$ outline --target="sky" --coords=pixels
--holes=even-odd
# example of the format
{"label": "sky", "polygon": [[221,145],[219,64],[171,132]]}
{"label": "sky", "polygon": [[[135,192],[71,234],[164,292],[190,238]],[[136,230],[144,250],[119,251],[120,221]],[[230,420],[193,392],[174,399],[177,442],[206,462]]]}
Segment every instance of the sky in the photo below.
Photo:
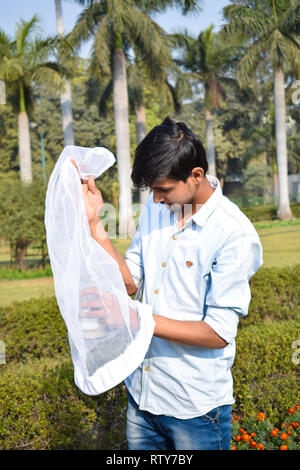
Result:
{"label": "sky", "polygon": [[[34,14],[37,14],[41,21],[41,28],[46,35],[56,34],[55,4],[54,0],[0,0],[0,29],[4,30],[9,36],[14,36],[15,26],[21,18],[27,21],[31,19]],[[174,8],[168,10],[164,13],[153,16],[153,19],[169,33],[179,30],[186,29],[192,34],[197,35],[211,24],[215,25],[214,31],[217,31],[222,24],[222,10],[224,6],[230,4],[229,0],[202,0],[203,10],[200,14],[183,16],[180,11]],[[68,33],[73,27],[80,12],[83,7],[70,0],[62,0],[62,8],[65,33]],[[84,57],[88,57],[91,45],[91,42],[84,44],[80,51],[80,55]]]}

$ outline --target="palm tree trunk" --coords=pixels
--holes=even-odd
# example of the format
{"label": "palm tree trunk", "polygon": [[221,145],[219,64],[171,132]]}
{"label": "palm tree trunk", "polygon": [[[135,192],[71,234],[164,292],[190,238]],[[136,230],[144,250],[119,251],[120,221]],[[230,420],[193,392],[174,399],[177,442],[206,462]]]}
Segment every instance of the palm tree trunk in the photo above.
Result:
{"label": "palm tree trunk", "polygon": [[205,112],[206,124],[206,151],[208,163],[208,174],[214,176],[216,176],[216,170],[215,153],[214,140],[213,119],[212,114],[210,110],[211,109],[206,108]]}
{"label": "palm tree trunk", "polygon": [[29,123],[28,116],[26,110],[24,94],[24,88],[22,84],[20,84],[20,111],[18,115],[18,135],[19,153],[20,169],[21,179],[23,183],[28,184],[32,183],[32,170],[31,151],[30,138]]}
{"label": "palm tree trunk", "polygon": [[276,157],[273,157],[273,205],[278,205],[278,177],[277,170]]}
{"label": "palm tree trunk", "polygon": [[275,119],[276,152],[278,177],[279,201],[279,207],[277,213],[278,217],[282,220],[291,219],[291,212],[289,200],[288,179],[287,151],[286,132],[286,107],[285,100],[284,77],[283,69],[279,67],[275,70],[274,81],[274,97]]}
{"label": "palm tree trunk", "polygon": [[[145,108],[143,103],[142,103],[138,105],[135,105],[135,117],[136,129],[137,145],[143,140],[146,135],[146,119]],[[140,204],[145,205],[150,192],[149,188],[140,188],[139,194]]]}
{"label": "palm tree trunk", "polygon": [[[65,88],[60,96],[62,115],[62,125],[64,140],[64,145],[74,145],[73,120],[72,105],[71,88],[69,80],[65,80]],[[58,34],[62,36],[64,33],[62,14],[61,0],[55,0],[56,19],[57,29]]]}
{"label": "palm tree trunk", "polygon": [[130,150],[129,127],[128,100],[127,80],[126,71],[126,59],[122,48],[118,47],[114,50],[113,59],[113,96],[116,140],[116,150],[118,166],[119,194],[119,236],[122,238],[135,234],[135,226],[132,215],[132,196],[131,191],[132,185],[130,175]]}

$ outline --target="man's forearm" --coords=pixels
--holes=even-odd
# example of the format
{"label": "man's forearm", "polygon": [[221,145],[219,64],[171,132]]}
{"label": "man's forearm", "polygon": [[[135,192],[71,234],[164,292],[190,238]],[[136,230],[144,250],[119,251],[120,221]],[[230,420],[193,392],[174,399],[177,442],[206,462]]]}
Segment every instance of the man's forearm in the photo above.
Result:
{"label": "man's forearm", "polygon": [[224,348],[228,343],[223,339],[206,323],[202,321],[182,321],[170,319],[159,315],[153,314],[155,322],[154,336],[177,343],[181,343],[206,348]]}
{"label": "man's forearm", "polygon": [[117,261],[128,294],[131,295],[136,294],[137,288],[135,284],[130,271],[127,265],[125,260],[122,256],[117,250],[113,244],[105,231],[102,223],[99,217],[95,222],[90,224],[90,228],[92,237],[106,250],[109,255]]}

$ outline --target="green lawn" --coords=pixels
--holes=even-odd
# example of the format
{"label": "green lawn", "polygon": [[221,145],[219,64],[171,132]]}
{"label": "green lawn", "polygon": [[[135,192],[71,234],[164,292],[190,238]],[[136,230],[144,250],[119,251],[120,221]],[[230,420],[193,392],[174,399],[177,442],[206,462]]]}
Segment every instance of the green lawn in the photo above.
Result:
{"label": "green lawn", "polygon": [[276,267],[291,266],[296,264],[300,264],[300,220],[289,224],[283,222],[279,223],[277,222],[263,224],[263,223],[254,224],[258,233],[263,247],[263,258],[265,267]]}
{"label": "green lawn", "polygon": [[0,305],[6,305],[14,301],[19,301],[26,300],[33,297],[42,297],[54,295],[54,285],[52,277],[45,277],[41,278],[34,279],[14,280],[0,280]]}
{"label": "green lawn", "polygon": [[[260,237],[263,248],[264,267],[270,267],[274,266],[278,267],[289,266],[300,264],[300,221],[295,221],[291,223],[280,222],[276,221],[272,222],[262,222],[255,224],[256,229]],[[0,305],[4,305],[16,300],[24,300],[33,297],[48,296],[54,294],[54,286],[52,277],[46,277],[42,278],[18,280],[0,280]],[[130,239],[124,240],[114,240],[113,242],[119,251],[123,256],[129,244]],[[7,248],[3,246],[1,248],[2,253],[7,252]]]}

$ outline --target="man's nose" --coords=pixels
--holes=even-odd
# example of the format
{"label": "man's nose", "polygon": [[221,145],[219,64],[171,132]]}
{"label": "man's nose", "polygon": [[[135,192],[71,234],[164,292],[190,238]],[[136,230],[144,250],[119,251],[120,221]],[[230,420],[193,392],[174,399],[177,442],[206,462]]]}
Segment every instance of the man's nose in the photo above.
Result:
{"label": "man's nose", "polygon": [[158,202],[162,203],[164,202],[164,198],[163,195],[161,195],[158,193],[154,191],[153,198],[154,203],[160,203]]}

